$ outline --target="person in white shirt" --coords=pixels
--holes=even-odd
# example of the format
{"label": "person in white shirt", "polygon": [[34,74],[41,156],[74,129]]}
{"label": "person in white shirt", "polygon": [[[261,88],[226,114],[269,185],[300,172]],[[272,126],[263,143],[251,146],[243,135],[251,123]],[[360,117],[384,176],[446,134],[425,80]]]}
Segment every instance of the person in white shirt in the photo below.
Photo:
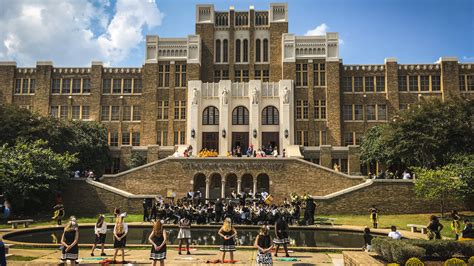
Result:
{"label": "person in white shirt", "polygon": [[278,157],[278,147],[275,146],[272,153],[273,157]]}
{"label": "person in white shirt", "polygon": [[106,256],[106,254],[104,251],[104,246],[106,238],[107,227],[107,223],[104,220],[104,215],[100,215],[95,225],[94,231],[95,233],[95,241],[92,248],[91,252],[91,256],[94,256],[94,251],[97,245],[101,244],[101,256]]}
{"label": "person in white shirt", "polygon": [[406,170],[405,170],[402,175],[402,178],[406,180],[411,178],[410,173]]}
{"label": "person in white shirt", "polygon": [[400,232],[398,231],[397,230],[396,226],[392,225],[391,228],[391,232],[389,232],[388,237],[392,238],[393,239],[398,240],[402,238],[402,236]]}

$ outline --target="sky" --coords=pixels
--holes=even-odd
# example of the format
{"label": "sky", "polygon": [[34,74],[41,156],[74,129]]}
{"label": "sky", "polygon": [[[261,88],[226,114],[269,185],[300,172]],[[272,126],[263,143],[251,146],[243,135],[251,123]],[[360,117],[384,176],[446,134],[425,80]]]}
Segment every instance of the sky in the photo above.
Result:
{"label": "sky", "polygon": [[[145,40],[146,35],[158,35],[162,37],[184,37],[195,32],[195,4],[214,4],[216,10],[228,10],[230,6],[235,6],[235,10],[247,10],[252,5],[258,10],[268,10],[271,1],[250,0],[235,0],[231,1],[217,0],[196,1],[192,0],[0,0],[0,61],[16,61],[18,66],[34,66],[37,61],[50,60],[57,66],[87,67],[94,61],[100,61],[109,66],[120,66],[137,67],[143,65]],[[339,32],[340,42],[340,56],[345,64],[383,64],[385,58],[394,57],[401,63],[433,63],[443,56],[455,56],[462,62],[474,62],[474,0],[288,0],[289,12],[289,32],[298,35],[316,35],[328,32]]]}

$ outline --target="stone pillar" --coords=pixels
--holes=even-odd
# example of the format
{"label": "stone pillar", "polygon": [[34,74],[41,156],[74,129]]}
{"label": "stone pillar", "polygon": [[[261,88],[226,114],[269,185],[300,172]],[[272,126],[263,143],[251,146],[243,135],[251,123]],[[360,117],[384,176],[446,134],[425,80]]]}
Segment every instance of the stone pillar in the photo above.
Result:
{"label": "stone pillar", "polygon": [[348,148],[349,149],[348,154],[348,173],[351,175],[359,175],[361,171],[360,166],[360,149],[358,145],[349,145]]}
{"label": "stone pillar", "polygon": [[208,177],[206,177],[205,184],[206,182],[205,189],[205,198],[207,199],[209,198],[210,186],[210,178]]}
{"label": "stone pillar", "polygon": [[[7,103],[11,104],[13,100],[13,89],[15,86],[15,82],[16,62],[0,62],[0,104],[4,104]],[[36,84],[36,90],[38,89]]]}
{"label": "stone pillar", "polygon": [[441,66],[441,88],[443,96],[443,99],[451,98],[460,96],[459,83],[459,68],[458,59],[455,57],[443,57],[439,59]]}
{"label": "stone pillar", "polygon": [[141,139],[141,146],[157,144],[157,137],[156,121],[157,115],[157,95],[159,90],[157,89],[158,85],[158,63],[145,63],[142,69],[142,100],[141,118],[142,122]]}
{"label": "stone pillar", "polygon": [[237,182],[237,193],[239,193],[240,195],[241,189],[241,184],[242,180],[241,176],[239,176]]}
{"label": "stone pillar", "polygon": [[221,198],[224,199],[225,197],[225,186],[226,182],[223,178],[221,181]]}
{"label": "stone pillar", "polygon": [[[188,81],[187,113],[186,128],[187,128],[186,137],[186,144],[193,146],[193,153],[197,154],[201,149],[202,142],[201,131],[201,121],[200,117],[201,113],[200,109],[201,93],[202,82],[198,80]],[[194,129],[194,139],[191,133]]]}
{"label": "stone pillar", "polygon": [[[230,131],[232,114],[231,103],[232,98],[231,93],[231,88],[232,82],[229,80],[221,80],[219,83],[219,130],[218,134],[219,142],[219,155],[225,156],[227,152],[231,150],[232,132]],[[226,100],[225,102],[223,92],[225,89],[227,92]],[[223,132],[225,129],[226,135],[224,139]]]}
{"label": "stone pillar", "polygon": [[130,169],[131,161],[132,150],[132,146],[130,145],[122,145],[120,148],[120,159],[121,157],[120,164],[120,171],[124,171]]}
{"label": "stone pillar", "polygon": [[253,193],[254,197],[257,191],[257,181],[256,176],[253,180]]}
{"label": "stone pillar", "polygon": [[[262,134],[260,126],[260,106],[259,104],[261,100],[261,88],[262,82],[259,80],[250,80],[249,85],[249,140],[249,144],[253,144],[254,147],[261,147],[261,138]],[[254,101],[253,96],[253,92],[255,88],[257,91],[257,99],[258,100]],[[253,132],[254,129],[257,130],[257,137],[254,139]],[[246,151],[247,147],[242,147],[243,151]]]}
{"label": "stone pillar", "polygon": [[53,69],[53,63],[50,61],[38,61],[36,68],[36,84],[35,101],[34,105],[33,110],[40,114],[40,115],[45,116],[49,115],[50,103],[51,80]]}
{"label": "stone pillar", "polygon": [[[295,90],[293,81],[289,80],[281,80],[279,83],[279,108],[279,121],[280,119],[279,130],[280,152],[281,154],[284,148],[288,152],[288,146],[294,144],[294,110],[293,106],[294,102],[294,90]],[[285,137],[287,131],[289,137]],[[285,94],[289,94],[286,97]]]}
{"label": "stone pillar", "polygon": [[90,111],[90,118],[95,121],[100,121],[101,107],[102,84],[102,79],[103,67],[102,62],[96,61],[91,62],[91,73],[90,84],[91,88]]}
{"label": "stone pillar", "polygon": [[147,163],[150,163],[159,159],[159,146],[157,145],[149,145],[147,148]]}
{"label": "stone pillar", "polygon": [[389,119],[393,118],[399,111],[399,100],[398,77],[398,66],[396,58],[385,58],[385,81],[386,87],[387,111]]}
{"label": "stone pillar", "polygon": [[328,143],[334,146],[341,146],[342,144],[341,132],[342,128],[341,123],[341,108],[342,110],[341,101],[340,78],[340,64],[339,59],[327,59],[326,62],[327,90],[327,97],[326,102],[327,110],[327,135]]}
{"label": "stone pillar", "polygon": [[333,166],[331,165],[332,161],[331,151],[332,149],[331,145],[321,145],[320,148],[320,165],[328,168],[333,169]]}

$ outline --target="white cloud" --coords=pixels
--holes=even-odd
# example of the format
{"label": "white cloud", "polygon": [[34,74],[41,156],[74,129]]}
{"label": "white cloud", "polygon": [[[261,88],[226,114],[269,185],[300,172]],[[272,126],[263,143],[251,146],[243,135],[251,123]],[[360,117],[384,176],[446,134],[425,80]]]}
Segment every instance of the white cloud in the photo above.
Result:
{"label": "white cloud", "polygon": [[329,28],[324,22],[313,29],[309,30],[305,33],[305,36],[314,36],[325,35],[325,34]]}
{"label": "white cloud", "polygon": [[34,65],[36,61],[45,60],[52,60],[56,66],[89,66],[92,60],[101,60],[108,64],[116,64],[126,59],[134,49],[138,48],[144,39],[144,30],[161,25],[164,15],[153,2],[146,0],[118,0],[113,10],[108,12],[110,5],[109,0],[103,0],[92,2],[84,0],[38,1],[23,0],[16,1],[0,0],[3,9],[0,13],[0,60],[15,60],[20,65]]}
{"label": "white cloud", "polygon": [[467,60],[472,61],[474,60],[474,56],[463,56],[463,60]]}

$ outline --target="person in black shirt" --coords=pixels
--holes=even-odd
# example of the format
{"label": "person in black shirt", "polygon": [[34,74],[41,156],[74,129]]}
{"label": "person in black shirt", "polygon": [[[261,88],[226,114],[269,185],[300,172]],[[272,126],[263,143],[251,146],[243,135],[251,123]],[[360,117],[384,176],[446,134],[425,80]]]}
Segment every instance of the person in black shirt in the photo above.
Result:
{"label": "person in black shirt", "polygon": [[363,234],[364,241],[364,245],[363,249],[367,251],[368,252],[372,251],[372,247],[371,242],[373,238],[373,237],[370,233],[370,229],[369,227],[365,227],[364,230],[364,236]]}
{"label": "person in black shirt", "polygon": [[430,222],[427,227],[428,231],[428,237],[430,240],[435,239],[441,239],[441,235],[440,233],[441,231],[444,227],[439,221],[437,217],[434,215],[433,214],[430,218]]}
{"label": "person in black shirt", "polygon": [[279,256],[278,255],[278,251],[281,244],[283,247],[285,251],[286,257],[289,257],[287,245],[288,244],[290,243],[288,236],[288,231],[289,227],[288,224],[285,219],[284,216],[281,216],[277,215],[277,219],[275,225],[275,237],[273,241],[274,244],[276,244],[275,257]]}
{"label": "person in black shirt", "polygon": [[469,220],[465,219],[464,222],[465,226],[462,232],[462,239],[466,240],[469,239],[474,239],[474,231],[472,223]]}
{"label": "person in black shirt", "polygon": [[272,265],[273,263],[271,254],[271,250],[273,246],[271,238],[269,234],[269,227],[265,225],[261,227],[260,231],[255,240],[254,246],[258,249],[257,254],[256,261],[257,265]]}
{"label": "person in black shirt", "polygon": [[220,199],[217,199],[216,203],[215,204],[215,222],[220,222],[221,219],[223,214],[223,204]]}

